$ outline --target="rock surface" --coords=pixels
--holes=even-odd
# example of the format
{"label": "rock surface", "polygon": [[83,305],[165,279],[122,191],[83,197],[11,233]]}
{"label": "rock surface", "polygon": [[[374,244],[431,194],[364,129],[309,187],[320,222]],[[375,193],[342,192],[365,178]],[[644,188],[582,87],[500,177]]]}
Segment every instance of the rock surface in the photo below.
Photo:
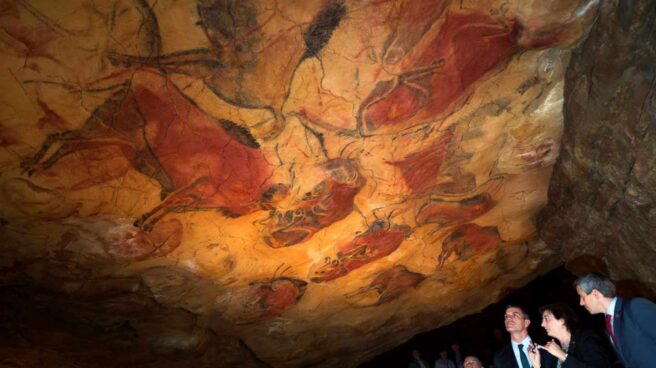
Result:
{"label": "rock surface", "polygon": [[[546,205],[548,184],[562,141],[565,74],[572,51],[585,39],[598,14],[599,0],[326,1],[206,0],[45,1],[0,1],[1,50],[0,133],[0,289],[3,301],[1,353],[13,366],[38,366],[257,367],[354,366],[424,331],[476,312],[560,262],[558,253],[539,238],[534,217]],[[632,201],[649,207],[650,166],[646,151],[640,151],[629,174]],[[653,80],[641,79],[638,66],[628,72],[624,100],[653,98]],[[636,113],[631,137],[647,140],[650,133],[646,116]],[[615,206],[618,216],[635,208]],[[608,69],[626,65],[610,59]]]}
{"label": "rock surface", "polygon": [[606,268],[615,280],[638,280],[646,290],[656,291],[656,273],[653,266],[656,262],[656,187],[656,39],[656,3],[648,1],[611,1],[603,5],[588,40],[574,52],[566,75],[565,94],[565,126],[560,157],[555,167],[549,191],[550,202],[541,215],[539,223],[541,237],[558,252],[574,271]]}

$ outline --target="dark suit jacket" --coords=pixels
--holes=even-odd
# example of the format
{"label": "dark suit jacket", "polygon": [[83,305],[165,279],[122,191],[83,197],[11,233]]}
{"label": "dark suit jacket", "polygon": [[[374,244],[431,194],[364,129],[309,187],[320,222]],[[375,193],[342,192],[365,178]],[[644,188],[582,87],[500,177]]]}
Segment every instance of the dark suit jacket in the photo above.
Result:
{"label": "dark suit jacket", "polygon": [[[408,368],[421,368],[421,366],[417,361],[413,359],[408,365]],[[431,368],[431,366],[426,360],[422,359],[421,360],[425,365],[427,368]]]}
{"label": "dark suit jacket", "polygon": [[[501,349],[495,353],[494,358],[494,368],[520,368],[517,363],[512,347],[512,343],[509,343]],[[555,358],[549,353],[543,350],[540,351],[541,359],[541,364],[542,368],[555,368],[557,362]]]}
{"label": "dark suit jacket", "polygon": [[613,326],[617,346],[614,346],[618,356],[626,368],[649,368],[656,367],[656,304],[644,298],[626,299],[618,298],[616,304],[613,318],[614,328]]}
{"label": "dark suit jacket", "polygon": [[610,366],[608,354],[601,338],[590,331],[582,330],[573,332],[571,339],[567,358],[562,364],[562,368],[610,368]]}

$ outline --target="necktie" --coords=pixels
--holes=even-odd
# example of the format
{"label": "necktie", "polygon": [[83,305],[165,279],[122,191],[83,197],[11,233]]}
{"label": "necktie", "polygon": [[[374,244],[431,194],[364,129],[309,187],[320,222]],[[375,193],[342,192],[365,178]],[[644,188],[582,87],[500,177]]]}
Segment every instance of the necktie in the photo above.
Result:
{"label": "necktie", "polygon": [[610,315],[605,315],[606,327],[608,333],[611,338],[614,345],[617,346],[617,345],[614,334],[612,328],[611,322],[612,316]]}
{"label": "necktie", "polygon": [[518,346],[520,355],[520,359],[522,367],[523,368],[531,368],[530,364],[526,355],[524,352],[523,347],[524,346],[523,344],[519,344]]}

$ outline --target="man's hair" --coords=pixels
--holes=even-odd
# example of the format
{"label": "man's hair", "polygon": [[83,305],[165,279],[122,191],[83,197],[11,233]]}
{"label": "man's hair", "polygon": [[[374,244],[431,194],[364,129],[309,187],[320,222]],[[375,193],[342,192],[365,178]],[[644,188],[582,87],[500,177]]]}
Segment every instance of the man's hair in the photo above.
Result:
{"label": "man's hair", "polygon": [[603,275],[596,273],[588,273],[578,278],[574,283],[574,287],[578,287],[587,294],[590,294],[595,289],[599,291],[602,295],[606,297],[611,298],[615,296],[615,287],[612,281],[607,277]]}
{"label": "man's hair", "polygon": [[547,311],[551,313],[555,319],[564,321],[564,325],[568,332],[573,333],[577,329],[578,323],[578,316],[568,305],[561,303],[555,303],[553,304],[545,305],[539,309],[539,313],[542,315]]}
{"label": "man's hair", "polygon": [[507,310],[510,308],[515,308],[520,310],[525,320],[530,320],[530,316],[526,313],[525,309],[521,306],[512,304],[510,304],[506,306],[505,310]]}

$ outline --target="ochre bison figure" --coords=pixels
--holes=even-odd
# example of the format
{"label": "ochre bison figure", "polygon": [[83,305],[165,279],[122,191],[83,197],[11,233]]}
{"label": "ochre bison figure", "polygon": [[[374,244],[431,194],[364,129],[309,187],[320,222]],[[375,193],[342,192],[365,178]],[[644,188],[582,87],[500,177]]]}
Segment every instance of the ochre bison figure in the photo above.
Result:
{"label": "ochre bison figure", "polygon": [[246,129],[226,120],[218,120],[208,115],[178,89],[167,77],[154,70],[135,70],[131,78],[100,106],[96,108],[81,128],[49,135],[38,152],[22,163],[22,167],[30,175],[53,167],[61,158],[81,150],[91,150],[109,146],[116,146],[136,170],[158,182],[161,188],[161,203],[142,215],[135,221],[135,225],[149,231],[158,220],[170,213],[208,209],[216,209],[228,216],[241,216],[261,209],[263,202],[277,186],[270,184],[273,168],[260,149],[258,143]]}
{"label": "ochre bison figure", "polygon": [[257,314],[254,318],[254,321],[266,320],[280,315],[287,309],[297,304],[304,294],[307,284],[304,280],[287,277],[278,277],[270,279],[254,281],[249,284],[250,287],[245,299],[244,306],[247,310],[255,312]]}
{"label": "ochre bison figure", "polygon": [[370,284],[347,294],[344,295],[349,298],[355,297],[373,290],[379,295],[376,302],[367,306],[377,306],[394,300],[400,297],[406,291],[412,288],[417,288],[420,283],[426,279],[426,276],[420,273],[412,272],[402,265],[395,265],[395,266],[380,273],[376,276]]}
{"label": "ochre bison figure", "polygon": [[347,159],[332,159],[321,165],[320,169],[325,174],[325,178],[292,204],[292,208],[284,211],[278,210],[273,210],[270,218],[266,220],[263,238],[267,244],[274,248],[285,247],[301,243],[309,239],[318,231],[348,216],[354,208],[354,198],[364,185],[365,180],[360,173],[354,161]]}
{"label": "ochre bison figure", "polygon": [[392,225],[386,220],[377,220],[369,227],[367,231],[357,236],[351,241],[338,247],[335,259],[326,256],[323,264],[315,265],[314,270],[310,278],[312,282],[318,283],[327,282],[345,276],[354,270],[374,261],[387,256],[397,249],[410,233],[410,228],[405,225]]}

